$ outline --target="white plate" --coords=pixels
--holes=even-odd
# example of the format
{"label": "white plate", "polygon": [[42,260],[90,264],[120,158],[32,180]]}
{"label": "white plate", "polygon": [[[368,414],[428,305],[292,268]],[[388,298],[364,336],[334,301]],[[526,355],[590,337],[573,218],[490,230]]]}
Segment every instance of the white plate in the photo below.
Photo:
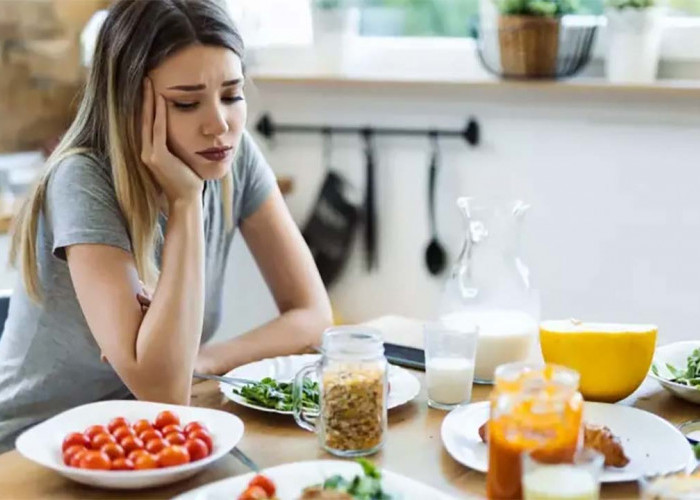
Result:
{"label": "white plate", "polygon": [[[16,448],[26,458],[51,469],[72,480],[91,486],[120,489],[138,489],[168,484],[192,476],[229,452],[239,442],[243,435],[243,422],[236,416],[226,412],[204,408],[188,407],[141,401],[118,400],[93,403],[68,410],[27,430],[19,436],[16,442]],[[160,411],[170,410],[180,417],[182,422],[199,421],[207,427],[212,437],[214,448],[211,454],[204,459],[185,465],[159,469],[135,471],[101,471],[80,469],[64,465],[62,457],[62,441],[67,434],[74,431],[81,432],[91,425],[106,425],[114,417],[121,416],[132,422],[142,418],[153,421]]]}
{"label": "white plate", "polygon": [[[684,436],[673,425],[657,416],[637,408],[611,404],[586,402],[584,406],[584,421],[590,424],[607,426],[619,438],[630,461],[626,467],[617,469],[609,467],[605,468],[601,476],[601,482],[614,482],[635,481],[643,475],[684,470],[692,470],[695,466],[695,459],[692,451]],[[457,461],[475,470],[486,473],[488,466],[488,446],[482,442],[478,434],[478,429],[489,417],[489,402],[481,402],[462,406],[450,412],[443,422],[441,432],[442,441],[449,454]]]}
{"label": "white plate", "polygon": [[[350,480],[353,476],[363,473],[361,467],[354,462],[325,460],[298,462],[282,465],[263,470],[263,474],[271,479],[277,487],[276,495],[281,500],[295,500],[299,498],[303,489],[308,486],[322,483],[327,477],[339,474]],[[382,469],[382,484],[384,491],[404,500],[451,500],[451,497],[429,486],[404,476]],[[176,500],[228,500],[237,498],[246,488],[250,480],[254,477],[254,472],[216,482],[190,491],[176,498]]]}
{"label": "white plate", "polygon": [[691,387],[671,381],[664,377],[672,377],[666,366],[666,362],[681,370],[685,370],[687,366],[687,359],[694,349],[700,348],[700,341],[687,341],[669,344],[658,348],[655,353],[653,363],[657,366],[661,376],[657,376],[651,370],[649,375],[660,383],[664,389],[677,396],[692,403],[700,404],[700,389]]}
{"label": "white plate", "polygon": [[[280,381],[291,381],[302,367],[315,363],[321,356],[317,354],[307,354],[305,355],[293,355],[266,359],[241,366],[229,372],[225,376],[244,378],[259,381],[267,377]],[[389,371],[388,375],[390,387],[387,405],[390,409],[403,405],[416,397],[420,390],[420,383],[417,378],[408,371],[395,365],[389,365]],[[291,415],[292,411],[284,411],[266,408],[250,403],[244,398],[234,393],[234,386],[220,382],[219,387],[221,392],[229,399],[240,405],[266,412]]]}

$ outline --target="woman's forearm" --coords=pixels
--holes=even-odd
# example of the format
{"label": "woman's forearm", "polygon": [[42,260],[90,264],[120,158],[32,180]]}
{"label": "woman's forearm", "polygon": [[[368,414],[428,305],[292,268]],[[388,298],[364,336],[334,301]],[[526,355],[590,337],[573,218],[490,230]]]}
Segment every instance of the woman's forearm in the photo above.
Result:
{"label": "woman's forearm", "polygon": [[161,274],[149,308],[138,332],[135,356],[140,375],[147,381],[136,396],[140,398],[189,404],[192,374],[202,331],[204,307],[204,240],[202,207],[200,198],[171,203],[162,252]]}
{"label": "woman's forearm", "polygon": [[238,366],[264,358],[307,352],[313,352],[316,347],[320,345],[321,336],[324,330],[332,324],[331,313],[324,308],[300,308],[287,311],[275,319],[247,333],[229,340],[211,343],[201,347],[198,357],[196,369],[205,373],[223,374]]}

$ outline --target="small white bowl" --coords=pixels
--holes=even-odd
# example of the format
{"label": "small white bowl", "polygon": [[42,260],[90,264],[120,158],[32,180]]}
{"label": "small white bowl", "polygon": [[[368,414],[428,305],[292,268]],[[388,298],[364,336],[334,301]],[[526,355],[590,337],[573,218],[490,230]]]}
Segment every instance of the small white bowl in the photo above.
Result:
{"label": "small white bowl", "polygon": [[685,341],[683,342],[678,342],[659,347],[655,351],[653,363],[657,368],[661,377],[650,371],[649,376],[656,380],[668,391],[678,397],[693,403],[700,404],[700,389],[695,388],[671,381],[665,377],[672,377],[666,366],[666,362],[683,371],[687,366],[687,359],[694,349],[700,348],[700,341]]}
{"label": "small white bowl", "polygon": [[[139,489],[169,484],[193,476],[232,450],[243,436],[243,422],[236,416],[226,412],[206,408],[190,407],[140,401],[119,400],[93,403],[70,409],[29,429],[19,436],[16,442],[16,450],[29,460],[51,469],[68,478],[80,483],[96,487],[120,489]],[[122,416],[131,422],[144,418],[152,422],[160,411],[171,410],[185,423],[198,420],[207,427],[212,437],[214,448],[208,457],[188,464],[159,469],[132,471],[109,471],[87,470],[66,466],[63,462],[61,446],[64,438],[70,432],[81,432],[91,425],[106,425],[113,417]]]}

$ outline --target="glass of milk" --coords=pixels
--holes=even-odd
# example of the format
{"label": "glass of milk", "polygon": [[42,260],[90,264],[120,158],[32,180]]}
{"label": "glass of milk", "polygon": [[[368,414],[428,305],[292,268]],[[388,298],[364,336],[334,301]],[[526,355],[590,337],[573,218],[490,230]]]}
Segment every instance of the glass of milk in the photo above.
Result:
{"label": "glass of milk", "polygon": [[592,449],[580,449],[575,453],[573,460],[563,463],[551,463],[550,461],[538,460],[536,452],[523,454],[522,461],[522,488],[524,500],[598,500],[600,489],[600,475],[603,469],[604,459],[603,455]]}
{"label": "glass of milk", "polygon": [[470,403],[474,376],[474,369],[478,335],[478,329],[475,324],[461,323],[458,328],[439,323],[429,323],[424,326],[424,340],[426,367],[426,377],[428,397],[428,403],[431,407],[443,410],[450,410],[461,404]]}

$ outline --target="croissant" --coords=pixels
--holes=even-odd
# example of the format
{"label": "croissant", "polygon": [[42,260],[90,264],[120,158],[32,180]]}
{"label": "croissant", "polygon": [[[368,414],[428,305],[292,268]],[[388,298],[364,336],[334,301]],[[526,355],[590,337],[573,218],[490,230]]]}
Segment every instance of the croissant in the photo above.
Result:
{"label": "croissant", "polygon": [[[624,467],[629,463],[629,459],[626,455],[618,437],[614,435],[608,427],[588,424],[584,424],[584,446],[596,450],[605,456],[605,466],[619,468]],[[486,422],[479,427],[478,432],[480,437],[483,442],[488,442],[487,426],[488,422]]]}

